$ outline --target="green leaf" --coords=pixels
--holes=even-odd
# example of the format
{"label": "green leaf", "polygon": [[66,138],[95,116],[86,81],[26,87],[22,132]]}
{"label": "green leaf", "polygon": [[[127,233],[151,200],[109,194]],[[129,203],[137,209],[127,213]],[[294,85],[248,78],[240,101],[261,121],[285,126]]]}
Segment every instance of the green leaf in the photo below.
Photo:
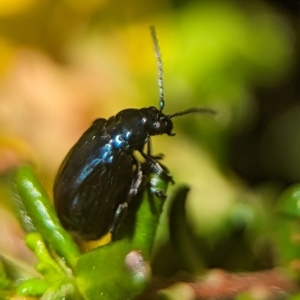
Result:
{"label": "green leaf", "polygon": [[[293,275],[299,278],[300,274],[298,267],[297,267],[300,256],[300,246],[299,241],[300,225],[299,221],[300,213],[300,185],[298,184],[293,186],[292,186],[285,190],[280,197],[278,202],[277,209],[278,214],[276,221],[276,229],[274,233],[275,238],[278,245],[277,250],[277,258],[279,261],[281,266],[287,267],[287,269],[291,271]],[[294,262],[296,262],[296,268],[292,267]]]}
{"label": "green leaf", "polygon": [[206,268],[205,264],[201,257],[201,253],[198,251],[194,241],[194,237],[187,223],[185,213],[185,205],[187,196],[189,191],[188,187],[184,186],[178,189],[177,189],[172,198],[170,210],[170,239],[176,252],[180,258],[186,268],[194,273],[202,273]]}
{"label": "green leaf", "polygon": [[17,294],[22,295],[35,296],[39,296],[43,295],[49,286],[49,283],[46,281],[42,279],[36,278],[32,278],[20,283],[17,289]]}
{"label": "green leaf", "polygon": [[14,185],[15,197],[17,201],[21,203],[25,210],[21,213],[20,217],[23,218],[23,223],[28,223],[25,219],[30,219],[30,221],[33,225],[36,231],[40,233],[47,244],[52,246],[61,256],[65,258],[70,267],[74,267],[80,254],[80,251],[70,235],[60,224],[53,207],[50,203],[49,197],[37,179],[30,166],[23,166],[16,170],[13,180]]}
{"label": "green leaf", "polygon": [[54,284],[50,286],[40,299],[43,300],[62,300],[60,299],[69,300],[78,300],[83,299],[79,292],[73,279],[67,277],[58,281]]}
{"label": "green leaf", "polygon": [[[139,294],[146,288],[150,278],[150,255],[159,219],[164,202],[162,199],[151,194],[147,188],[144,193],[133,199],[129,206],[129,212],[117,235],[117,240],[111,243],[93,250],[81,256],[75,270],[78,286],[84,296],[88,299],[100,299],[119,300],[130,299]],[[154,187],[165,192],[167,184],[156,175],[151,175],[150,179]]]}
{"label": "green leaf", "polygon": [[34,252],[36,256],[39,260],[39,262],[37,266],[37,270],[42,274],[43,274],[46,279],[50,282],[54,282],[62,277],[66,275],[61,268],[55,261],[49,251],[43,240],[43,239],[39,233],[35,232],[36,233],[31,233],[26,236],[26,244],[30,250],[31,249]]}
{"label": "green leaf", "polygon": [[299,218],[300,216],[300,184],[298,184],[290,187],[282,193],[282,194],[279,199],[278,206],[278,211],[288,216],[295,218]]}
{"label": "green leaf", "polygon": [[12,287],[12,283],[8,278],[6,274],[6,273],[2,260],[0,260],[0,290],[10,289],[8,288]]}

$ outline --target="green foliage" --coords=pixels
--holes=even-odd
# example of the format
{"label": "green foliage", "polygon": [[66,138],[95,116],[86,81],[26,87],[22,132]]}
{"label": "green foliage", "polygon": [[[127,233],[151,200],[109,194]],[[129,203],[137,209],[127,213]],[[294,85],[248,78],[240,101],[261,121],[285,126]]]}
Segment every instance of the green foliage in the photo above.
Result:
{"label": "green foliage", "polygon": [[[35,176],[31,168],[26,165],[17,169],[13,178],[14,194],[20,218],[25,230],[29,228],[28,222],[31,229],[26,238],[26,244],[35,254],[38,260],[37,271],[42,275],[42,279],[29,279],[22,282],[18,285],[16,290],[17,294],[31,296],[42,296],[42,299],[98,299],[98,294],[103,299],[131,299],[143,291],[149,282],[151,273],[150,264],[150,255],[154,238],[162,207],[164,202],[159,198],[146,191],[143,196],[138,197],[130,208],[129,214],[117,236],[115,241],[82,255],[70,235],[61,227],[54,210],[46,193]],[[166,189],[166,184],[154,174],[150,179],[155,187],[163,191]],[[3,289],[6,285],[5,277],[3,272]]]}

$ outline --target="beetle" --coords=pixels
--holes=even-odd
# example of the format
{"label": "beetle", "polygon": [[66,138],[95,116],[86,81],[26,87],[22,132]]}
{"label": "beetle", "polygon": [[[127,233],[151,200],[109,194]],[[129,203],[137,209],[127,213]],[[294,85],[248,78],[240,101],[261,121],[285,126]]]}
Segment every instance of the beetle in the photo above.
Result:
{"label": "beetle", "polygon": [[[152,171],[167,180],[172,182],[172,178],[165,170],[159,161],[163,155],[154,156],[150,155],[150,136],[166,134],[174,137],[172,118],[192,113],[216,113],[208,108],[192,108],[172,114],[164,114],[163,111],[165,102],[164,97],[162,60],[154,27],[150,28],[158,64],[159,102],[159,108],[150,107],[138,109],[132,108],[124,109],[107,120],[103,118],[96,119],[71,149],[64,160],[58,172],[54,185],[54,202],[58,217],[64,227],[86,240],[96,240],[108,232],[115,233],[122,221],[127,210],[128,205],[140,190],[144,187],[143,178]],[[134,156],[134,151],[138,151],[146,161],[142,163]],[[152,188],[151,191],[161,197],[166,197],[163,193]],[[148,143],[148,153],[144,153],[144,147]]]}

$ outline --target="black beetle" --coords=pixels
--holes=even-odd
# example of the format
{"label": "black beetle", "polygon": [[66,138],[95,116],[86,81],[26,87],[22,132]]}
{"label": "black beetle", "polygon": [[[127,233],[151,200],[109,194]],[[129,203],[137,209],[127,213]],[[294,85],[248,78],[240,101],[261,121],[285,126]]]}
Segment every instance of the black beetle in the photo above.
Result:
{"label": "black beetle", "polygon": [[[165,134],[171,136],[175,135],[172,131],[173,127],[172,118],[194,112],[199,113],[205,112],[214,114],[213,110],[205,108],[191,108],[187,110],[167,115],[162,112],[164,107],[163,78],[162,62],[154,27],[150,27],[158,63],[159,81],[159,92],[160,96],[159,109],[152,107],[137,109],[126,109],[111,117],[107,120],[102,118],[96,119],[69,152],[61,165],[54,184],[54,201],[58,216],[63,226],[67,229],[87,240],[97,239],[109,231],[113,234],[120,224],[131,200],[143,186],[142,179],[148,172],[153,172],[163,177],[168,181],[172,181],[172,177],[165,172],[163,167],[158,161],[162,156],[151,156],[149,150],[150,136]],[[142,164],[136,159],[133,152],[138,151],[146,161]],[[159,196],[166,197],[162,192],[151,190]],[[144,145],[148,143],[148,154],[144,152]]]}

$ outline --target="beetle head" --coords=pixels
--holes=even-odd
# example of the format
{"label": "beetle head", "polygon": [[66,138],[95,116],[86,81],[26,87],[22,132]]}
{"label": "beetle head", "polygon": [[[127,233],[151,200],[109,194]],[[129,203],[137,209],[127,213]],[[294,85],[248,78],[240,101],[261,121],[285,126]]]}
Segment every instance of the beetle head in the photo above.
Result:
{"label": "beetle head", "polygon": [[163,134],[174,135],[172,132],[173,127],[173,123],[170,117],[166,115],[160,110],[154,107],[147,107],[149,108],[144,108],[140,109],[140,111],[143,117],[142,121],[145,128],[149,134],[150,135],[158,135]]}

